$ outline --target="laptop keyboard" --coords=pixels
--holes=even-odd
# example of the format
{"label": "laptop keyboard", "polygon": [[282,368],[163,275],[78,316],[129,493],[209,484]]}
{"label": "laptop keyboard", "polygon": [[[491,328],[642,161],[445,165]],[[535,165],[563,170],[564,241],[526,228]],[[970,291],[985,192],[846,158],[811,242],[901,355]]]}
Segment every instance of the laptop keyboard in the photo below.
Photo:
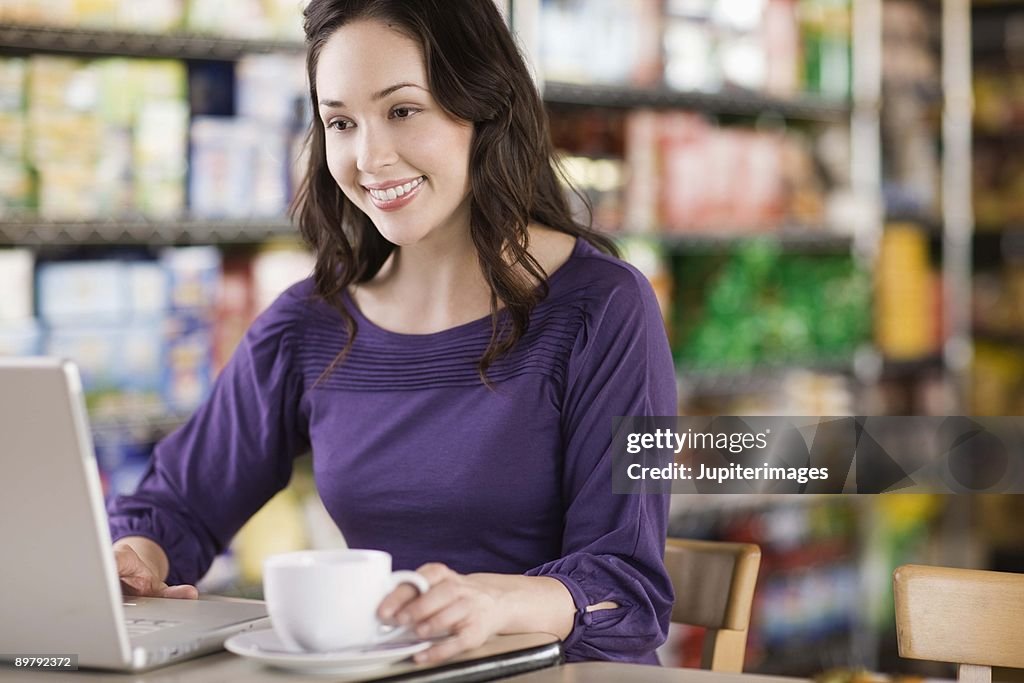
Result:
{"label": "laptop keyboard", "polygon": [[126,620],[127,629],[129,636],[139,636],[149,634],[175,626],[179,625],[183,622],[178,621],[160,620],[136,619],[130,618]]}

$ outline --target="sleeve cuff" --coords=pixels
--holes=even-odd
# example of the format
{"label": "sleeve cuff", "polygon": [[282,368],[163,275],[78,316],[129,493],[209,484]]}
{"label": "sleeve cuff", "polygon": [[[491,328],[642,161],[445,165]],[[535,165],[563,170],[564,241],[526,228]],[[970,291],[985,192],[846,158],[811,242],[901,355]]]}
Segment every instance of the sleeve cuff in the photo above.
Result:
{"label": "sleeve cuff", "polygon": [[592,613],[587,611],[590,602],[588,597],[578,582],[566,574],[553,573],[542,575],[547,577],[556,579],[563,583],[572,597],[575,608],[573,627],[570,633],[562,643],[563,650],[571,650],[583,637],[585,628],[590,625],[592,618]]}

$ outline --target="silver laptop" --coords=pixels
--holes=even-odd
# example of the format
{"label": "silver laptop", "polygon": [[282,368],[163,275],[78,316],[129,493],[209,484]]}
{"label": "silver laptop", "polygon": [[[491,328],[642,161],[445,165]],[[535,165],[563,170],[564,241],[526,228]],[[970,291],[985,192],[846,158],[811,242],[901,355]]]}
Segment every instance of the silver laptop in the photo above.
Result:
{"label": "silver laptop", "polygon": [[150,598],[122,598],[78,371],[73,363],[52,358],[0,358],[0,573],[0,660],[27,655],[77,655],[79,666],[121,670],[143,670],[217,650],[230,635],[268,623],[264,604],[255,601],[181,600]]}

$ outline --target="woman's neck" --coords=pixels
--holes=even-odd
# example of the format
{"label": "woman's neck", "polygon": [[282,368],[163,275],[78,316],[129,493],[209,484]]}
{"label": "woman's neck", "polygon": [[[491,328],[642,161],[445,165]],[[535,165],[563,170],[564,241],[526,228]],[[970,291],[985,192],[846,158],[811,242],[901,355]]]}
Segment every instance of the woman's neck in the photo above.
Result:
{"label": "woman's neck", "polygon": [[444,242],[437,240],[396,248],[375,277],[370,281],[353,288],[352,295],[363,314],[379,326],[392,331],[410,334],[425,334],[450,328],[488,315],[490,311],[489,289],[481,271],[476,251],[467,231],[464,235],[446,236]]}
{"label": "woman's neck", "polygon": [[[490,315],[490,289],[482,272],[475,247],[467,231],[461,235],[445,236],[446,240],[430,240],[413,245],[396,248],[379,272],[371,281],[353,287],[351,291],[353,299],[365,317],[384,329],[405,334],[427,334],[444,330]],[[575,240],[572,236],[540,226],[530,225],[530,252],[548,275],[563,265],[571,255]]]}

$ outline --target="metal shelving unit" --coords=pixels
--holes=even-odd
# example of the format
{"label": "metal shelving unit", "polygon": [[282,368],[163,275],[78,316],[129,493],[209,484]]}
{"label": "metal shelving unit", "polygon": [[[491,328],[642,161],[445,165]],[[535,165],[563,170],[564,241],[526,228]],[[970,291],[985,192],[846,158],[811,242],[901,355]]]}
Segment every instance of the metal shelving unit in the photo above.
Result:
{"label": "metal shelving unit", "polygon": [[[834,101],[811,95],[801,95],[785,99],[737,88],[719,92],[679,91],[664,87],[639,88],[627,86],[570,83],[545,79],[539,67],[539,0],[517,0],[513,5],[513,24],[520,43],[531,61],[545,102],[553,111],[585,107],[628,109],[640,107],[697,111],[717,116],[781,120],[803,123],[846,126],[851,130],[851,146],[854,150],[851,193],[862,207],[855,222],[844,224],[844,232],[822,229],[818,226],[781,226],[776,230],[757,232],[724,229],[690,234],[644,233],[621,233],[625,236],[647,237],[675,251],[713,251],[730,249],[743,241],[767,238],[787,251],[831,253],[849,252],[872,259],[881,233],[882,222],[878,112],[880,105],[881,0],[854,1],[853,53],[854,83],[852,100]],[[780,374],[794,367],[774,367],[713,371],[682,368],[687,376],[679,391],[685,394],[715,395],[766,389],[777,385]],[[859,375],[854,359],[805,365],[824,371]]]}
{"label": "metal shelving unit", "polygon": [[98,55],[149,58],[162,58],[233,61],[247,54],[281,52],[300,53],[304,48],[303,43],[294,41],[253,40],[194,35],[160,35],[130,32],[21,25],[0,25],[0,51],[8,53],[61,53],[79,55]]}
{"label": "metal shelving unit", "polygon": [[[0,223],[0,246],[147,245],[257,243],[268,239],[296,236],[296,231],[287,218],[217,219],[151,219],[133,216],[116,216],[92,220],[50,220],[33,216],[3,217]],[[42,53],[88,56],[114,56],[136,58],[165,58],[192,60],[234,61],[248,54],[283,53],[301,53],[305,47],[299,41],[253,40],[197,35],[163,35],[107,30],[24,25],[0,25],[0,54],[11,55]]]}
{"label": "metal shelving unit", "polygon": [[942,210],[944,222],[943,239],[943,286],[947,296],[947,308],[944,312],[945,338],[943,356],[956,388],[959,404],[964,411],[969,404],[969,392],[973,347],[971,336],[971,317],[972,238],[974,227],[972,185],[973,160],[972,149],[973,111],[972,52],[972,17],[970,0],[942,0],[942,80],[944,99],[942,122]]}
{"label": "metal shelving unit", "polygon": [[1018,6],[1011,2],[976,2],[971,2],[972,19],[968,26],[970,32],[969,36],[974,52],[980,54],[1005,54],[1009,52],[1020,52],[1024,45],[1022,41],[1024,26],[1024,7]]}
{"label": "metal shelving unit", "polygon": [[622,232],[616,236],[653,239],[666,246],[674,249],[715,251],[732,249],[738,242],[751,241],[768,241],[788,251],[821,252],[833,253],[851,251],[854,239],[852,235],[846,235],[821,228],[781,226],[783,227],[755,232],[736,230],[725,230],[710,232],[679,233],[659,232]]}
{"label": "metal shelving unit", "polygon": [[678,368],[679,375],[678,382],[680,395],[700,396],[704,397],[728,395],[739,393],[762,393],[778,391],[780,379],[787,373],[799,370],[849,375],[853,374],[856,368],[855,359],[851,357],[841,359],[814,361],[798,364],[759,365],[751,368],[717,369],[696,368],[685,366]]}
{"label": "metal shelving unit", "polygon": [[129,433],[139,433],[145,439],[153,439],[167,434],[181,426],[189,419],[191,413],[179,413],[170,411],[158,404],[137,406],[115,413],[103,413],[90,416],[90,426],[92,434],[99,437]]}
{"label": "metal shelving unit", "polygon": [[760,93],[739,90],[719,92],[679,91],[663,88],[639,88],[605,85],[580,85],[562,82],[548,81],[543,84],[543,99],[550,105],[626,108],[646,107],[694,110],[724,115],[745,116],[758,116],[774,114],[786,119],[832,122],[847,120],[851,112],[850,103],[836,102],[808,96],[789,99],[774,98]]}
{"label": "metal shelving unit", "polygon": [[944,362],[941,354],[936,353],[919,358],[902,360],[886,359],[882,362],[881,376],[886,379],[892,379],[911,378],[927,372],[944,370]]}
{"label": "metal shelving unit", "polygon": [[192,219],[168,220],[124,219],[70,221],[47,221],[29,218],[17,219],[4,218],[0,225],[0,246],[139,245],[212,244],[237,244],[254,243],[273,238],[298,236],[296,228],[285,219],[270,219],[204,220]]}
{"label": "metal shelving unit", "polygon": [[915,212],[890,211],[885,214],[885,223],[907,223],[916,227],[928,236],[935,239],[940,239],[942,234],[943,226],[943,222],[941,217],[927,213]]}
{"label": "metal shelving unit", "polygon": [[975,328],[972,333],[974,337],[977,341],[994,343],[1006,346],[1019,347],[1024,346],[1024,335],[1016,332],[1005,332]]}

